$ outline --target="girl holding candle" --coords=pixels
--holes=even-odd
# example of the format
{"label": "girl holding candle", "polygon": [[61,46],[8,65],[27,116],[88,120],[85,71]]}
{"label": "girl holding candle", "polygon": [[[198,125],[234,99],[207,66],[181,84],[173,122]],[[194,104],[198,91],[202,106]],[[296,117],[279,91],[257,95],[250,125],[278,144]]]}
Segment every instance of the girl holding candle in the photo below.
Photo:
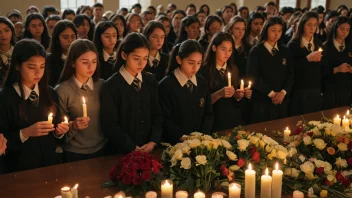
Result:
{"label": "girl holding candle", "polygon": [[157,87],[157,82],[151,74],[142,72],[147,63],[149,57],[150,47],[148,40],[141,33],[130,33],[123,40],[118,50],[118,57],[114,69],[116,73],[110,78],[106,82],[102,90],[101,97],[101,116],[102,128],[106,136],[113,151],[119,151],[125,153],[133,151],[151,152],[160,140],[162,125],[162,116],[159,103]]}
{"label": "girl holding candle", "polygon": [[77,39],[77,31],[73,23],[67,20],[63,20],[65,21],[59,21],[55,26],[53,30],[53,33],[51,41],[50,50],[51,54],[47,55],[47,60],[50,73],[49,85],[53,87],[58,83],[59,78],[64,66],[64,63],[67,57],[68,50],[72,42]]}
{"label": "girl holding candle", "polygon": [[292,57],[292,62],[294,70],[294,82],[292,88],[292,94],[290,98],[291,103],[289,109],[289,114],[292,116],[304,114],[321,110],[321,62],[322,52],[318,51],[318,50],[322,45],[321,41],[315,37],[315,33],[318,26],[318,15],[314,12],[309,12],[304,14],[303,15],[298,24],[297,30],[292,39],[288,44]]}
{"label": "girl holding candle", "polygon": [[[45,66],[46,52],[40,43],[34,40],[24,39],[15,45],[12,57],[9,73],[3,88],[0,92],[0,128],[4,135],[8,141],[8,146],[5,158],[5,162],[10,171],[26,170],[56,164],[57,160],[55,151],[58,139],[70,129],[67,124],[61,123],[63,118],[57,110],[57,105],[58,101],[56,92],[47,84],[47,70]],[[48,121],[48,115],[51,111],[55,117],[52,125]]]}
{"label": "girl holding candle", "polygon": [[178,34],[178,36],[175,42],[176,44],[181,43],[186,40],[190,39],[197,40],[199,36],[200,30],[200,22],[198,18],[193,16],[188,16],[184,18],[183,17],[181,24],[181,28]]}
{"label": "girl holding candle", "polygon": [[100,79],[101,78],[105,80],[112,76],[113,72],[112,72],[114,64],[115,64],[117,56],[117,54],[116,50],[118,45],[118,30],[114,23],[110,21],[101,21],[96,25],[94,35],[93,42],[98,52],[99,56],[100,72],[99,70],[100,75]]}
{"label": "girl holding candle", "polygon": [[0,32],[1,36],[0,45],[0,88],[5,80],[10,66],[11,58],[13,50],[13,46],[14,46],[16,41],[15,40],[16,38],[15,33],[15,29],[13,25],[10,20],[5,17],[0,16]]}
{"label": "girl holding candle", "polygon": [[46,24],[44,19],[42,15],[37,13],[32,13],[27,16],[25,21],[23,38],[27,38],[34,39],[41,43],[45,50],[47,50],[49,47],[50,42],[50,38]]}
{"label": "girl holding candle", "polygon": [[345,106],[350,105],[350,101],[352,81],[351,75],[352,71],[352,52],[351,33],[350,29],[351,27],[351,23],[348,18],[344,17],[338,17],[334,23],[332,29],[331,33],[327,41],[324,45],[323,50],[322,70],[323,88],[323,109],[336,108],[334,107]]}
{"label": "girl holding candle", "polygon": [[[233,88],[238,87],[239,81],[238,75],[239,75],[238,67],[234,63],[232,55],[234,47],[234,42],[232,36],[227,33],[220,32],[220,33],[215,34],[205,55],[202,70],[203,75],[209,85],[209,89],[211,94],[211,101],[213,105],[214,123],[211,131],[219,131],[232,128],[240,125],[244,125],[244,119],[241,107],[246,104],[246,100],[242,98],[245,94],[249,98],[252,91],[249,89],[242,90]],[[231,83],[234,87],[228,85],[227,73],[231,73]]]}
{"label": "girl holding candle", "polygon": [[[100,120],[100,92],[104,82],[103,80],[99,79],[98,70],[99,72],[98,54],[96,49],[92,42],[86,39],[80,39],[75,41],[71,44],[65,65],[59,81],[59,83],[55,89],[59,97],[60,114],[69,116],[70,124],[70,129],[64,139],[64,144],[62,145],[64,152],[65,161],[68,162],[94,158],[104,155],[104,147],[107,141],[101,129]],[[89,117],[84,117],[82,110],[82,97],[84,97]]]}
{"label": "girl holding candle", "polygon": [[264,25],[261,35],[261,39],[259,44],[252,48],[249,54],[247,64],[247,71],[248,77],[254,81],[252,86],[253,92],[252,100],[253,102],[253,108],[251,116],[251,122],[260,122],[282,118],[286,117],[288,112],[288,99],[285,95],[290,94],[293,81],[293,71],[290,53],[288,49],[282,44],[279,41],[282,34],[283,26],[284,25],[282,19],[274,16],[267,20]]}
{"label": "girl holding candle", "polygon": [[172,51],[169,66],[168,74],[159,84],[159,92],[160,102],[164,118],[163,133],[164,140],[169,143],[173,144],[179,141],[182,136],[190,134],[192,132],[197,131],[208,134],[211,130],[213,122],[212,104],[208,84],[204,78],[197,74],[201,64],[203,56],[203,50],[199,42],[192,40],[187,40],[182,43],[175,46]]}
{"label": "girl holding candle", "polygon": [[167,67],[169,59],[168,55],[161,52],[162,47],[164,43],[166,33],[163,25],[159,22],[155,21],[151,21],[144,27],[143,32],[144,35],[149,41],[151,48],[150,47],[149,59],[144,71],[149,72],[153,74],[157,81],[160,81],[166,74]]}

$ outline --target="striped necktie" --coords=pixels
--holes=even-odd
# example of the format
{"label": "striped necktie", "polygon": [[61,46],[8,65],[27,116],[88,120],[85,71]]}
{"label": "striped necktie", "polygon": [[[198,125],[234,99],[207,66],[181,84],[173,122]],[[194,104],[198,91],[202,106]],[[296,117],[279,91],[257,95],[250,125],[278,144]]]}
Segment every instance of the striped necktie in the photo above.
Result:
{"label": "striped necktie", "polygon": [[134,89],[139,92],[141,88],[140,84],[140,80],[136,77],[135,78],[132,83],[133,84],[131,84]]}
{"label": "striped necktie", "polygon": [[222,67],[219,71],[220,75],[223,77],[225,73],[225,69],[223,68]]}
{"label": "striped necktie", "polygon": [[156,59],[155,59],[151,62],[153,63],[152,67],[157,67],[159,63],[160,62]]}
{"label": "striped necktie", "polygon": [[39,99],[37,94],[33,89],[30,94],[29,99],[35,107],[38,107]]}
{"label": "striped necktie", "polygon": [[111,56],[107,59],[106,63],[107,62],[111,64],[114,64],[116,60],[115,60],[113,56]]}
{"label": "striped necktie", "polygon": [[339,47],[340,52],[343,52],[344,48],[343,44],[342,46],[341,44]]}
{"label": "striped necktie", "polygon": [[310,43],[308,43],[308,51],[311,52],[312,52],[312,44]]}
{"label": "striped necktie", "polygon": [[193,84],[191,80],[188,80],[186,84],[186,85],[188,89],[192,94],[193,91]]}
{"label": "striped necktie", "polygon": [[91,91],[90,87],[86,84],[83,84],[81,88],[82,89],[87,92]]}
{"label": "striped necktie", "polygon": [[274,55],[275,57],[277,50],[274,46],[271,51],[273,57]]}

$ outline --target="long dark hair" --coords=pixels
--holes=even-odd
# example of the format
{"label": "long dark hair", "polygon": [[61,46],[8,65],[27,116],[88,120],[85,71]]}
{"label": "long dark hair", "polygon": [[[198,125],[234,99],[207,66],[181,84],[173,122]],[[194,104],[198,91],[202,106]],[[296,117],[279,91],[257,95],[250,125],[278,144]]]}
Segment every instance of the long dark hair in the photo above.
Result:
{"label": "long dark hair", "polygon": [[[212,46],[219,47],[223,42],[227,41],[231,42],[233,51],[234,53],[235,47],[235,46],[233,38],[231,34],[223,32],[218,32],[220,33],[215,34],[212,39],[206,52],[204,57],[203,66],[205,70],[208,70],[208,75],[207,77],[210,88],[213,89],[215,84],[215,81],[214,77],[217,70],[216,67],[216,53],[217,52],[213,51]],[[239,77],[239,70],[237,66],[235,65],[233,55],[231,55],[227,61],[227,67],[231,73],[232,77],[231,81],[235,88],[239,83],[238,81]]]}
{"label": "long dark hair", "polygon": [[42,23],[44,28],[44,30],[41,36],[41,43],[45,49],[48,49],[49,47],[50,41],[50,37],[48,32],[48,28],[47,27],[44,19],[43,16],[37,13],[30,13],[26,18],[24,27],[24,31],[23,38],[33,38],[33,37],[29,30],[29,26],[31,21],[35,19],[39,19]]}
{"label": "long dark hair", "polygon": [[200,22],[198,18],[193,16],[188,16],[184,18],[183,18],[181,22],[181,28],[178,34],[178,36],[175,42],[176,43],[180,43],[188,39],[188,36],[186,31],[185,28],[193,24],[194,23],[198,23],[200,26]]}
{"label": "long dark hair", "polygon": [[92,24],[91,20],[88,16],[83,14],[78,14],[80,15],[76,15],[73,21],[73,22],[75,25],[77,29],[82,25],[83,25],[85,20],[88,21],[90,28],[88,34],[88,39],[91,40],[93,39],[94,28]]}
{"label": "long dark hair", "polygon": [[[292,40],[299,41],[303,37],[304,31],[304,27],[308,20],[312,18],[316,19],[318,24],[319,20],[319,18],[317,13],[315,12],[308,12],[304,14],[303,14],[298,23],[298,26],[295,33],[292,38]],[[318,25],[317,23],[317,27],[318,29]],[[317,45],[316,47],[318,47]]]}
{"label": "long dark hair", "polygon": [[10,44],[13,46],[16,44],[16,39],[15,30],[14,26],[8,18],[1,16],[0,17],[0,23],[3,23],[9,27],[12,33],[11,36]]}
{"label": "long dark hair", "polygon": [[[221,23],[219,24],[221,25],[223,24],[221,18],[219,16],[211,15],[207,17],[204,23],[204,32],[205,32],[202,36],[200,40],[203,40],[208,41],[208,37],[210,32],[210,26],[215,22]],[[205,48],[204,50],[206,50]]]}
{"label": "long dark hair", "polygon": [[203,48],[199,42],[195,40],[185,40],[184,42],[180,43],[173,47],[170,57],[168,67],[168,75],[171,75],[175,69],[180,67],[180,63],[179,65],[177,61],[176,58],[178,56],[182,59],[186,58],[191,54],[195,52],[199,52],[199,53],[203,54],[204,51]]}
{"label": "long dark hair", "polygon": [[127,23],[124,17],[123,16],[118,14],[118,15],[113,16],[110,20],[111,21],[115,24],[116,19],[117,20],[121,20],[123,22],[124,26],[124,30],[123,35],[119,35],[119,36],[123,36],[123,38],[128,34],[127,25]]}
{"label": "long dark hair", "polygon": [[[345,23],[349,24],[351,28],[352,26],[351,22],[347,17],[343,16],[340,16],[334,21],[331,32],[329,35],[327,42],[329,43],[333,43],[334,40],[337,36],[337,30],[339,27],[341,25]],[[352,42],[351,29],[348,35],[345,40],[345,46],[350,46],[352,43]]]}
{"label": "long dark hair", "polygon": [[60,34],[68,28],[70,28],[76,35],[76,40],[77,38],[77,31],[75,26],[71,21],[67,20],[61,20],[54,26],[51,42],[50,49],[52,60],[53,62],[48,64],[56,64],[61,62],[62,50],[62,48],[60,42]]}
{"label": "long dark hair", "polygon": [[251,27],[252,23],[255,19],[259,19],[258,18],[263,20],[263,24],[265,20],[265,19],[263,15],[260,13],[254,13],[250,15],[247,23],[247,29],[246,31],[247,35],[250,35],[251,31]]}
{"label": "long dark hair", "polygon": [[75,16],[77,14],[71,9],[65,9],[63,13],[62,14],[62,19],[66,19],[66,16],[71,14]]}
{"label": "long dark hair", "polygon": [[124,65],[126,61],[122,58],[122,52],[123,52],[127,55],[132,52],[136,49],[141,48],[146,48],[149,50],[150,50],[150,46],[149,42],[145,36],[143,34],[133,32],[135,33],[130,33],[124,38],[119,46],[117,53],[117,60],[113,69],[113,72],[117,72],[120,68],[120,67]]}
{"label": "long dark hair", "polygon": [[133,13],[129,13],[125,16],[126,22],[127,32],[130,32],[130,21],[131,21],[133,17],[138,17],[140,21],[140,25],[142,28],[143,24],[142,19],[140,15]]}
{"label": "long dark hair", "polygon": [[91,51],[95,53],[97,58],[97,66],[93,75],[92,76],[93,81],[96,82],[99,78],[99,68],[98,53],[96,48],[92,42],[90,40],[86,39],[76,39],[71,45],[68,52],[67,58],[65,62],[63,71],[62,72],[58,83],[60,83],[69,79],[73,76],[75,72],[75,68],[73,66],[76,60],[83,54]]}
{"label": "long dark hair", "polygon": [[[22,64],[27,61],[32,57],[36,56],[40,56],[46,59],[46,54],[45,50],[41,44],[37,41],[33,39],[23,39],[16,43],[13,50],[12,57],[9,72],[4,84],[4,87],[11,87],[17,83],[19,87],[21,94],[21,98],[22,98],[21,102],[19,106],[20,113],[20,117],[27,121],[27,116],[25,106],[25,97],[23,85],[21,79],[20,72],[16,67],[22,67]],[[41,79],[38,84],[39,89],[40,93],[40,97],[46,106],[51,112],[55,113],[56,109],[55,104],[52,99],[51,92],[49,88],[48,81],[48,69],[49,68],[45,67],[44,73]]]}
{"label": "long dark hair", "polygon": [[149,41],[149,37],[153,32],[154,30],[159,28],[160,29],[166,34],[166,31],[162,23],[157,21],[152,21],[148,22],[146,26],[145,26],[143,30],[143,34]]}
{"label": "long dark hair", "polygon": [[49,12],[53,12],[55,15],[56,11],[55,7],[51,6],[45,6],[43,9],[42,15],[44,18],[45,20],[49,15],[48,14]]}
{"label": "long dark hair", "polygon": [[[275,16],[270,17],[268,20],[265,21],[265,22],[262,30],[260,34],[260,43],[264,43],[268,38],[268,29],[272,26],[278,24],[282,26],[283,29],[284,27],[284,23],[281,17]],[[280,39],[277,41],[280,42],[282,35],[281,35]],[[282,34],[284,34],[283,31]]]}
{"label": "long dark hair", "polygon": [[[233,16],[235,17],[232,17],[228,24],[225,27],[223,32],[230,33],[228,34],[232,35],[232,31],[233,27],[235,24],[240,22],[244,23],[245,27],[245,30],[247,26],[247,24],[243,17],[237,16]],[[241,51],[245,51],[244,50],[245,47],[249,47],[250,46],[248,42],[247,37],[248,36],[246,31],[245,32],[243,38],[241,40],[242,44]]]}
{"label": "long dark hair", "polygon": [[118,45],[118,39],[119,35],[118,34],[118,30],[114,23],[110,21],[102,21],[98,23],[95,28],[93,42],[100,56],[104,53],[103,52],[104,47],[101,39],[101,35],[109,28],[111,28],[111,27],[115,29],[117,34],[116,43],[114,49],[116,49]]}
{"label": "long dark hair", "polygon": [[208,5],[207,4],[203,4],[200,6],[198,11],[202,11],[203,10],[204,12],[203,8],[206,7],[207,7],[208,11],[209,12],[205,15],[208,16],[210,15],[210,9]]}

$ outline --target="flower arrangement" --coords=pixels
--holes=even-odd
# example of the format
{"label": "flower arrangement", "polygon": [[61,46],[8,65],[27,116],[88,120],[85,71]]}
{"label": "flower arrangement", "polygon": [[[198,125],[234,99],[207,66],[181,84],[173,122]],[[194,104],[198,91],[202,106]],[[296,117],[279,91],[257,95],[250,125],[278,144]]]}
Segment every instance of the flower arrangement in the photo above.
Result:
{"label": "flower arrangement", "polygon": [[291,135],[293,136],[293,140],[287,147],[291,149],[296,150],[296,154],[289,156],[287,166],[284,170],[285,179],[284,182],[289,188],[301,190],[308,193],[309,189],[313,186],[313,192],[310,193],[319,195],[324,190],[328,192],[329,196],[344,197],[350,197],[345,193],[348,192],[351,185],[352,177],[352,130],[348,128],[344,128],[339,125],[324,121],[311,121],[307,123],[299,122],[298,127]]}
{"label": "flower arrangement", "polygon": [[178,189],[184,190],[192,193],[199,189],[207,192],[211,189],[221,188],[220,184],[225,180],[220,180],[220,166],[226,164],[227,160],[237,161],[237,156],[230,150],[232,147],[228,141],[224,139],[216,138],[196,132],[195,132],[188,135],[183,136],[183,142],[177,144],[173,146],[165,144],[167,146],[162,155],[162,160],[165,164],[165,168],[170,166],[169,173],[170,178],[173,182],[175,187]]}
{"label": "flower arrangement", "polygon": [[161,172],[160,171],[162,167],[161,163],[153,156],[148,153],[144,152],[133,151],[122,158],[118,163],[118,164],[111,169],[109,175],[111,180],[103,185],[104,188],[114,186],[118,186],[119,189],[124,191],[128,194],[132,194],[132,196],[140,195],[144,193],[149,190],[160,190],[161,176]]}

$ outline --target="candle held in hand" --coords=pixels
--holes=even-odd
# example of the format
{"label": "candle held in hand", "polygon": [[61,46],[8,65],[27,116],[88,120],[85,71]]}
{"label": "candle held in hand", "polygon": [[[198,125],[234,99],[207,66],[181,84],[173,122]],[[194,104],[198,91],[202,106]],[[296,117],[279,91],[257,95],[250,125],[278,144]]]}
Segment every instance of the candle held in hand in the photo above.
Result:
{"label": "candle held in hand", "polygon": [[251,83],[252,85],[251,81],[249,81],[248,88],[249,89],[251,89]]}
{"label": "candle held in hand", "polygon": [[240,89],[243,90],[244,88],[244,82],[245,81],[241,80]]}
{"label": "candle held in hand", "polygon": [[53,118],[53,113],[50,113],[48,116],[48,123],[51,124],[52,124]]}
{"label": "candle held in hand", "polygon": [[83,117],[87,117],[87,107],[86,102],[84,97],[82,97],[83,105],[82,103],[83,113]]}
{"label": "candle held in hand", "polygon": [[228,87],[231,87],[231,73],[229,71],[228,76]]}

